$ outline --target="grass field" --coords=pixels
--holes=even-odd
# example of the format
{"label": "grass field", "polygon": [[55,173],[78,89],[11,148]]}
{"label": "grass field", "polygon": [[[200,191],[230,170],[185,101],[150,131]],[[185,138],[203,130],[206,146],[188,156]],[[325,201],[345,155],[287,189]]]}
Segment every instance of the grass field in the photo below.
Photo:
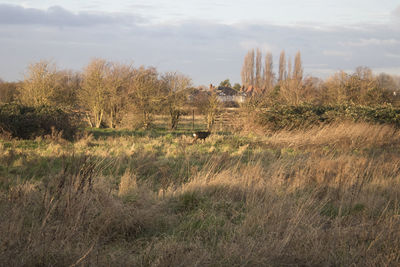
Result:
{"label": "grass field", "polygon": [[[400,264],[400,132],[392,126],[348,123],[311,128],[307,130],[270,132],[263,134],[232,132],[226,129],[214,133],[204,142],[192,143],[190,119],[186,118],[185,124],[173,133],[160,126],[152,130],[144,131],[100,129],[87,131],[86,135],[74,142],[48,139],[0,141],[0,263],[11,266],[241,266],[383,266],[396,266]],[[204,127],[198,118],[196,128]]]}

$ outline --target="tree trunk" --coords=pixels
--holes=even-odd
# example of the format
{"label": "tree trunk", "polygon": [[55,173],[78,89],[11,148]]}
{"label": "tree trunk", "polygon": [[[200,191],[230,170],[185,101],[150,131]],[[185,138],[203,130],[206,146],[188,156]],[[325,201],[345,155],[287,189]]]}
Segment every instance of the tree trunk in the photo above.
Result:
{"label": "tree trunk", "polygon": [[171,119],[171,130],[175,130],[177,127],[181,113],[179,110],[172,110],[170,111]]}

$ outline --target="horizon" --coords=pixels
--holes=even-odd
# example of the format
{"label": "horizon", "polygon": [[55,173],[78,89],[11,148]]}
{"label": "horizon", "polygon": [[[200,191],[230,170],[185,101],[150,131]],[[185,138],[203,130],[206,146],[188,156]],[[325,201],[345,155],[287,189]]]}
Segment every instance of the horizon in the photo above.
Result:
{"label": "horizon", "polygon": [[103,58],[107,60],[156,67],[160,72],[178,71],[192,77],[194,85],[218,84],[225,79],[241,84],[240,73],[244,57],[249,49],[258,48],[272,53],[276,70],[280,51],[284,50],[292,59],[297,51],[301,51],[305,75],[325,78],[340,70],[351,72],[358,66],[370,67],[376,74],[383,72],[393,75],[400,75],[400,27],[400,5],[394,1],[346,1],[327,1],[323,4],[312,0],[297,3],[292,0],[285,0],[279,4],[268,1],[251,0],[247,1],[237,0],[228,5],[220,1],[192,1],[167,3],[156,0],[146,1],[136,1],[133,5],[120,0],[112,3],[104,1],[56,1],[18,1],[0,1],[0,31],[1,49],[0,78],[6,81],[22,80],[28,64],[43,60],[50,60],[60,68],[81,71],[89,62],[91,58]]}

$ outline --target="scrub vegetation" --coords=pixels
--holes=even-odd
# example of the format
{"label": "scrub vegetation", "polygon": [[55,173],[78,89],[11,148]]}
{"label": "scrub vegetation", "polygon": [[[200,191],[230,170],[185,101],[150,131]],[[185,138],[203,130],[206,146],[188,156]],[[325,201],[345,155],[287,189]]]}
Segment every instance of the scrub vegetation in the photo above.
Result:
{"label": "scrub vegetation", "polygon": [[31,140],[3,140],[0,144],[1,176],[0,193],[0,261],[13,265],[37,266],[124,265],[144,266],[265,265],[358,265],[362,266],[395,265],[400,264],[400,133],[393,125],[345,122],[305,129],[272,131],[261,135],[243,132],[215,132],[204,142],[192,143],[191,131],[183,125],[174,132],[165,129],[139,130],[87,129],[81,138],[73,142],[50,136]]}
{"label": "scrub vegetation", "polygon": [[[312,77],[303,77],[300,52],[296,54],[293,65],[282,50],[277,78],[273,72],[272,54],[268,53],[264,61],[260,49],[246,54],[242,71],[242,84],[230,88],[229,78],[218,87],[210,86],[210,90],[192,87],[190,78],[180,73],[172,72],[161,74],[151,67],[137,67],[95,59],[80,73],[57,69],[55,65],[45,61],[31,65],[24,81],[16,83],[0,82],[0,265],[13,266],[400,266],[400,112],[398,103],[399,79],[383,74],[376,76],[367,68],[359,68],[352,74],[340,72],[323,81]],[[234,92],[243,102],[227,103],[223,92]],[[193,140],[193,131],[211,132],[205,140]]]}

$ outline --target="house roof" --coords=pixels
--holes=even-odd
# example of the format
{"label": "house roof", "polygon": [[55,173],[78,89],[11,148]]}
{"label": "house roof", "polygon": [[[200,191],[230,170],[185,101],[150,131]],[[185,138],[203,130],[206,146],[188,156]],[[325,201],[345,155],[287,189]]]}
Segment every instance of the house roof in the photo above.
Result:
{"label": "house roof", "polygon": [[216,90],[217,93],[221,95],[233,96],[238,95],[238,92],[235,90],[229,87],[219,86]]}

